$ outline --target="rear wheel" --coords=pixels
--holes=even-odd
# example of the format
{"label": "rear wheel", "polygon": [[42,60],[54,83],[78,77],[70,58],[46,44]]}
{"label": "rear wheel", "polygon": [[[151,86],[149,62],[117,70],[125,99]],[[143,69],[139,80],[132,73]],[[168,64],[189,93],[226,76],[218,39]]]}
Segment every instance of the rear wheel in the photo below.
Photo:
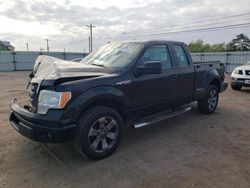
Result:
{"label": "rear wheel", "polygon": [[203,113],[206,114],[210,114],[214,112],[216,108],[218,103],[219,97],[218,87],[217,87],[214,85],[210,85],[207,93],[204,98],[197,101],[198,105],[198,110]]}
{"label": "rear wheel", "polygon": [[122,119],[118,113],[113,109],[108,107],[102,106],[98,106],[92,108],[88,110],[83,114],[79,120],[78,126],[78,130],[76,134],[76,138],[75,140],[78,151],[85,156],[91,159],[96,160],[102,159],[112,154],[116,150],[119,145],[121,137],[121,131]]}
{"label": "rear wheel", "polygon": [[231,88],[234,90],[241,90],[242,86],[236,85],[232,85],[231,83]]}

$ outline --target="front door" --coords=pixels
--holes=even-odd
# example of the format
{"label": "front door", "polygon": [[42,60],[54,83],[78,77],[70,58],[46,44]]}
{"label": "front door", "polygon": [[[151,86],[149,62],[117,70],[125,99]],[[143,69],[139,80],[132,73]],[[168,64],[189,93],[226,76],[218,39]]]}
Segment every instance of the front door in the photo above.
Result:
{"label": "front door", "polygon": [[174,68],[169,52],[167,45],[154,45],[147,47],[137,63],[137,66],[142,65],[146,62],[151,61],[160,61],[162,65],[162,73],[158,74],[148,74],[133,78],[130,86],[131,88],[131,92],[133,108],[138,108],[139,111],[143,111],[141,110],[144,109],[146,115],[151,112],[153,113],[158,110],[162,110],[162,108],[165,108],[168,102],[175,98],[176,92],[175,86],[176,80],[176,68]]}

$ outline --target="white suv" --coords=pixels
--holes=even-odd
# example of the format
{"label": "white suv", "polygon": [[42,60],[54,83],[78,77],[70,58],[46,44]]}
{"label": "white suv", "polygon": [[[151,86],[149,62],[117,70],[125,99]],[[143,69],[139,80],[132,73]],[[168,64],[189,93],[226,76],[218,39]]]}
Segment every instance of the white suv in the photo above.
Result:
{"label": "white suv", "polygon": [[231,75],[231,85],[232,89],[236,90],[240,90],[243,86],[246,87],[250,87],[250,60],[248,63],[242,66],[240,66],[234,69],[234,70]]}

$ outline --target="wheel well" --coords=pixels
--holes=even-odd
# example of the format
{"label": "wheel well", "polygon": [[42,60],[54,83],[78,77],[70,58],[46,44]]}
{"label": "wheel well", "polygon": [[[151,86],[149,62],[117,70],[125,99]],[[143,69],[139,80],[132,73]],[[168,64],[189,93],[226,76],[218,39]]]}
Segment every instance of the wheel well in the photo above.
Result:
{"label": "wheel well", "polygon": [[215,85],[218,89],[220,92],[220,81],[217,79],[215,79],[211,81],[210,84],[211,85]]}
{"label": "wheel well", "polygon": [[127,118],[125,112],[125,105],[123,103],[116,99],[110,98],[101,98],[103,99],[99,99],[89,103],[83,110],[81,114],[88,109],[94,106],[106,106],[112,108],[118,112],[122,118],[125,123]]}

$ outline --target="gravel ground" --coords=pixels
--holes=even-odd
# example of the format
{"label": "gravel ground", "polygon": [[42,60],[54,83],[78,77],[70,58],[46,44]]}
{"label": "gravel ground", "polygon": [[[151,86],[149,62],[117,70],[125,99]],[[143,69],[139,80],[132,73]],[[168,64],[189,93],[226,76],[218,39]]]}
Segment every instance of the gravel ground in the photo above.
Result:
{"label": "gravel ground", "polygon": [[184,114],[157,124],[136,130],[128,127],[124,128],[123,139],[119,148],[111,157],[100,161],[91,161],[84,158],[74,151],[72,142],[55,145],[45,145],[31,141],[20,135],[11,127],[8,121],[10,100],[16,97],[24,99],[27,95],[25,90],[28,78],[28,72],[14,72],[10,73],[0,73],[0,86],[1,90],[0,97],[0,187],[22,187],[26,188],[33,187],[118,187],[181,187],[185,188],[192,187],[201,187],[246,188],[250,187],[250,89],[244,89],[240,91],[232,91],[230,87],[226,92],[222,93],[218,107],[213,115],[203,115],[197,112],[196,104],[193,104],[193,110]]}

